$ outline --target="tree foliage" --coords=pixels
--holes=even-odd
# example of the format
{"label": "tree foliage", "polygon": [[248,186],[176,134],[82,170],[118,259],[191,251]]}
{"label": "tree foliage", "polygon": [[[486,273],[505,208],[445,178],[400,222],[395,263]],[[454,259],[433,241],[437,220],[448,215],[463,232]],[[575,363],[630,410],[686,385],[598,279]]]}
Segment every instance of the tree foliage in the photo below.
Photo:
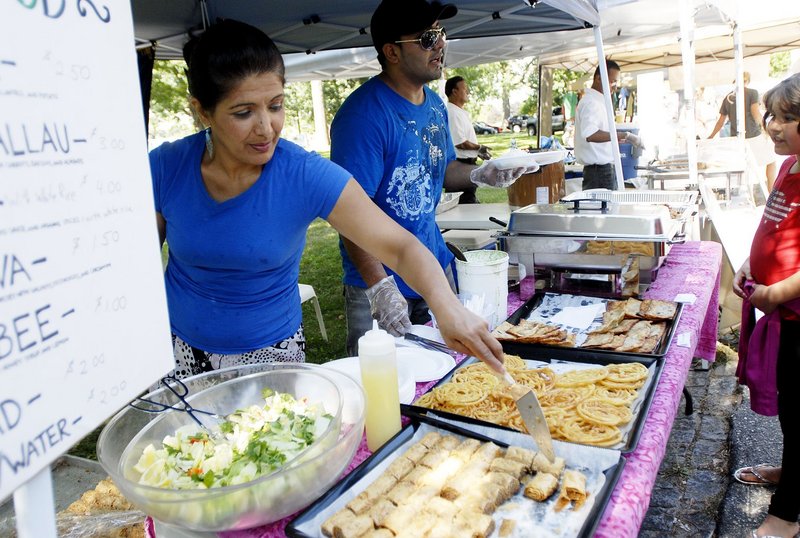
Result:
{"label": "tree foliage", "polygon": [[[564,95],[570,91],[572,83],[584,77],[587,73],[580,71],[575,71],[564,69],[552,69],[552,98],[553,106],[562,106]],[[529,75],[529,81],[532,91],[529,97],[520,108],[520,113],[532,115],[537,113],[538,109],[538,71]]]}
{"label": "tree foliage", "polygon": [[293,82],[286,84],[284,91],[284,97],[285,122],[284,129],[289,133],[299,135],[303,133],[312,133],[314,128],[313,119],[313,107],[310,82]]}
{"label": "tree foliage", "polygon": [[448,78],[459,74],[468,82],[471,93],[470,101],[465,108],[474,116],[479,115],[484,102],[489,99],[497,98],[501,100],[503,117],[506,118],[511,115],[510,95],[512,91],[521,87],[529,87],[534,94],[536,89],[535,83],[532,87],[530,73],[535,72],[537,63],[535,59],[528,59],[524,60],[515,60],[448,69],[447,74]]}
{"label": "tree foliage", "polygon": [[769,65],[770,64],[769,76],[773,78],[780,78],[786,75],[790,65],[791,59],[790,51],[782,51],[770,55]]}
{"label": "tree foliage", "polygon": [[329,126],[336,113],[344,101],[355,89],[368,80],[364,77],[359,79],[345,79],[341,80],[337,79],[324,81],[323,86],[323,90],[326,112],[326,120]]}
{"label": "tree foliage", "polygon": [[150,138],[172,138],[187,134],[193,131],[195,127],[189,100],[188,82],[186,77],[184,61],[157,60],[154,65],[151,88],[150,111]]}
{"label": "tree foliage", "polygon": [[[503,119],[517,113],[535,114],[538,106],[538,64],[535,58],[500,62],[448,69],[445,77],[460,75],[468,82],[472,96],[466,108],[473,118],[486,117],[490,100],[495,102],[493,114],[497,115],[497,100],[499,100]],[[154,71],[151,98],[151,137],[168,137],[186,134],[194,130],[184,63],[180,61],[156,61]],[[286,85],[285,90],[286,121],[284,131],[288,137],[303,137],[314,132],[314,123],[311,84],[307,82],[294,82]],[[326,121],[329,126],[336,113],[348,95],[367,79],[351,79],[347,80],[328,80],[323,82],[323,93],[326,112]],[[571,83],[586,73],[557,69],[553,71],[553,96],[554,106],[561,104],[563,95],[568,91]],[[516,92],[517,97],[521,88],[527,96],[518,109],[512,110],[511,94]],[[439,81],[434,81],[431,87],[438,88]],[[177,123],[181,128],[172,128]]]}
{"label": "tree foliage", "polygon": [[166,116],[177,114],[191,115],[189,100],[188,82],[186,76],[184,62],[170,60],[164,61],[160,60],[155,62],[151,90],[151,109],[157,114]]}

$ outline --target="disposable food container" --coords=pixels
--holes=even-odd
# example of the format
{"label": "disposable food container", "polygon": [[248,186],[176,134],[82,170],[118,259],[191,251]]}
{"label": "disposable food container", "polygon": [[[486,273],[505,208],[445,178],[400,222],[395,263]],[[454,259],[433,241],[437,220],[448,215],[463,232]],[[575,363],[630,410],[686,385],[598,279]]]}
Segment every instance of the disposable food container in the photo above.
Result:
{"label": "disposable food container", "polygon": [[[150,413],[128,406],[112,418],[100,435],[97,451],[99,461],[125,496],[140,509],[161,523],[195,531],[221,531],[251,528],[278,520],[306,506],[323,493],[336,481],[352,459],[363,434],[365,403],[363,389],[348,376],[313,365],[299,364],[263,364],[219,370],[183,380],[189,389],[187,400],[194,408],[224,416],[249,405],[263,405],[262,391],[265,387],[322,404],[333,419],[327,430],[309,447],[273,473],[239,485],[195,490],[166,489],[138,484],[139,473],[133,469],[146,445],[152,443],[158,447],[166,435],[173,435],[178,428],[192,422],[188,414],[181,411]],[[164,388],[148,394],[145,398],[175,406],[175,396]],[[214,424],[200,413],[199,418],[209,425]]]}

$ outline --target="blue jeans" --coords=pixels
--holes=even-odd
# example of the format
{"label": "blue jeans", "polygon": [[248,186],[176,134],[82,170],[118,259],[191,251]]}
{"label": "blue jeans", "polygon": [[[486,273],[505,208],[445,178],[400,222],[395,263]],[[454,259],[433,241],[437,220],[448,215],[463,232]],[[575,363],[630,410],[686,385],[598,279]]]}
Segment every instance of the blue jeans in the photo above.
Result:
{"label": "blue jeans", "polygon": [[[366,289],[349,285],[344,285],[345,310],[348,333],[347,334],[347,356],[358,356],[358,340],[368,330],[372,328],[373,320],[370,309],[369,301],[366,295]],[[406,297],[408,304],[409,318],[412,324],[426,324],[430,319],[427,303],[422,298],[414,299]],[[444,271],[451,288],[455,292],[455,286],[452,267],[447,267]]]}

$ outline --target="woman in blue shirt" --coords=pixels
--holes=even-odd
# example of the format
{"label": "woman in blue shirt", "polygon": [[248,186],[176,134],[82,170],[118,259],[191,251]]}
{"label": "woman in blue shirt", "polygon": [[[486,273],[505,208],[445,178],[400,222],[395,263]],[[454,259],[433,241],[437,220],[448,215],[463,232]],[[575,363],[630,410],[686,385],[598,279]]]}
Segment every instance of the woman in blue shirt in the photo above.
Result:
{"label": "woman in blue shirt", "polygon": [[260,29],[229,19],[211,27],[188,43],[185,49],[192,106],[208,129],[153,150],[150,156],[160,241],[169,241],[169,261],[165,276],[172,332],[174,336],[177,375],[186,376],[216,368],[260,362],[305,360],[298,283],[299,265],[309,224],[317,217],[325,218],[335,229],[392,268],[428,301],[444,337],[450,347],[479,357],[496,368],[502,360],[502,347],[489,333],[483,320],[465,309],[453,293],[437,261],[425,247],[377,208],[345,169],[280,137],[284,121],[284,63],[274,43]]}

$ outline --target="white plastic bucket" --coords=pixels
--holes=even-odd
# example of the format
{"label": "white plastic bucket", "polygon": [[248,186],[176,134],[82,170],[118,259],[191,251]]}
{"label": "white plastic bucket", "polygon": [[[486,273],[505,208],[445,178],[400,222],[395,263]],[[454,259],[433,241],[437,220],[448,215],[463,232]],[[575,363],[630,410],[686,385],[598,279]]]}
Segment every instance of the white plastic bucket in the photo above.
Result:
{"label": "white plastic bucket", "polygon": [[464,294],[484,295],[486,303],[492,305],[493,315],[491,329],[507,318],[508,276],[508,266],[509,260],[508,253],[503,251],[485,250],[465,251],[466,262],[456,259],[456,267],[459,293]]}

